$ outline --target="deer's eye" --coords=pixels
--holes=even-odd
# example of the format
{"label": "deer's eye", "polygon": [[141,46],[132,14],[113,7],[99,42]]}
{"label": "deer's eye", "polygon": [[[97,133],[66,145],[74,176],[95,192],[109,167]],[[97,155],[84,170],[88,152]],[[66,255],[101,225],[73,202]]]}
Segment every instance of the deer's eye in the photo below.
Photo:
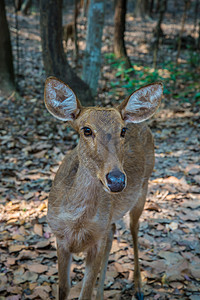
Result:
{"label": "deer's eye", "polygon": [[125,128],[122,128],[121,133],[121,137],[123,137],[124,139],[127,128],[123,127]]}
{"label": "deer's eye", "polygon": [[82,129],[84,133],[84,136],[89,137],[87,136],[92,136],[93,132],[92,131],[89,127],[83,127]]}

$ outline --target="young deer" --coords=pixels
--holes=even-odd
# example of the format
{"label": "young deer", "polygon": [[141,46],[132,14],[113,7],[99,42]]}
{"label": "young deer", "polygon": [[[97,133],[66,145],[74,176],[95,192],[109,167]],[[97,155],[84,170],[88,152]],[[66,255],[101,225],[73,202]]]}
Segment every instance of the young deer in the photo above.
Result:
{"label": "young deer", "polygon": [[134,248],[134,277],[136,297],[141,300],[143,296],[141,289],[141,282],[138,258],[138,221],[145,203],[148,181],[154,166],[154,146],[153,139],[150,129],[142,122],[152,116],[158,107],[163,93],[163,87],[161,83],[150,84],[134,92],[116,108],[82,107],[74,92],[63,82],[51,76],[45,83],[45,103],[47,108],[52,115],[61,120],[66,121],[79,133],[80,139],[77,147],[67,153],[57,173],[49,196],[48,213],[48,222],[57,240],[59,287],[59,300],[67,299],[70,289],[70,265],[72,253],[86,251],[86,265],[82,288],[79,299],[92,299],[93,288],[100,269],[100,276],[96,299],[103,299],[104,282],[109,254],[115,230],[115,222],[125,215],[130,210],[130,226]]}
{"label": "young deer", "polygon": [[70,22],[72,23],[69,23],[63,26],[63,39],[66,43],[67,44],[69,39],[71,39],[72,42],[74,42],[75,31],[74,28],[74,22]]}

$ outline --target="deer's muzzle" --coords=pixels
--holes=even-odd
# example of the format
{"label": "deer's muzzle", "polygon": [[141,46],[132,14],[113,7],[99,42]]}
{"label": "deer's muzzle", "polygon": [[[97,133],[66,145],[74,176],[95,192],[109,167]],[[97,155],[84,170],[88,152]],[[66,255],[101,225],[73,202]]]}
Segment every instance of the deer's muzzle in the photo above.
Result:
{"label": "deer's muzzle", "polygon": [[125,188],[126,184],[126,178],[125,174],[120,171],[119,169],[116,169],[110,172],[106,175],[107,185],[111,192],[120,192]]}

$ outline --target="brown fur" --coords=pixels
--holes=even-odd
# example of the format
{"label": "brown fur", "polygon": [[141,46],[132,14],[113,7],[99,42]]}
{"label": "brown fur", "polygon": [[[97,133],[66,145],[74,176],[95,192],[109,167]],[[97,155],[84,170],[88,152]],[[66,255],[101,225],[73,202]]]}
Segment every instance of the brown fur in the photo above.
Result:
{"label": "brown fur", "polygon": [[[121,128],[125,126],[125,122],[122,118],[119,108],[82,108],[78,102],[80,112],[77,118],[71,123],[80,135],[80,140],[76,148],[67,153],[57,173],[49,196],[48,213],[48,222],[57,239],[58,247],[59,275],[59,286],[60,294],[59,299],[66,299],[69,293],[70,283],[69,275],[70,253],[86,252],[86,269],[81,293],[79,299],[91,299],[94,284],[101,265],[101,272],[99,286],[96,299],[103,299],[103,287],[108,257],[112,241],[114,230],[113,224],[127,212],[130,211],[131,228],[134,244],[135,266],[135,286],[136,292],[140,293],[141,287],[140,273],[138,259],[137,241],[138,221],[145,203],[148,181],[154,166],[154,145],[151,132],[146,124],[129,124],[125,138],[120,137]],[[126,174],[126,188],[118,193],[106,192],[106,175],[115,168]],[[85,137],[82,130],[85,126],[90,127],[95,136]]]}
{"label": "brown fur", "polygon": [[71,39],[72,43],[74,40],[75,33],[74,26],[74,22],[70,22],[72,23],[69,23],[63,26],[63,39],[66,43],[67,44],[69,39]]}

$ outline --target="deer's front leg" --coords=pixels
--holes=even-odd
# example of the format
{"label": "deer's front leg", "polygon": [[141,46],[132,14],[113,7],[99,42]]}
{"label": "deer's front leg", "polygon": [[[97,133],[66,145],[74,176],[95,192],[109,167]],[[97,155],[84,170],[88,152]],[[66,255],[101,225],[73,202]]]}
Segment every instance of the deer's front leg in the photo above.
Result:
{"label": "deer's front leg", "polygon": [[141,214],[142,213],[146,198],[147,186],[147,185],[143,188],[143,192],[137,204],[130,212],[130,228],[133,240],[134,252],[134,277],[135,291],[135,295],[138,300],[143,300],[144,296],[142,292],[142,286],[140,270],[139,264],[138,245],[138,233],[139,225],[138,221]]}
{"label": "deer's front leg", "polygon": [[66,300],[69,294],[71,284],[70,283],[70,275],[71,257],[71,253],[65,249],[61,243],[57,239],[57,245],[58,265],[58,273],[59,279],[58,298],[60,300]]}
{"label": "deer's front leg", "polygon": [[104,253],[102,259],[101,269],[98,286],[96,298],[96,300],[103,300],[104,298],[103,293],[104,295],[104,284],[106,272],[107,271],[107,267],[109,256],[110,251],[112,246],[113,238],[116,228],[115,224],[112,224],[111,227],[110,231],[108,232],[108,236],[107,236],[105,248]]}
{"label": "deer's front leg", "polygon": [[101,240],[101,243],[99,247],[94,246],[94,247],[89,250],[87,254],[86,261],[85,274],[84,276],[82,289],[80,295],[79,300],[91,300],[92,298],[92,294],[93,290],[96,280],[101,264],[103,255],[104,253],[106,237],[105,236],[105,240]]}

